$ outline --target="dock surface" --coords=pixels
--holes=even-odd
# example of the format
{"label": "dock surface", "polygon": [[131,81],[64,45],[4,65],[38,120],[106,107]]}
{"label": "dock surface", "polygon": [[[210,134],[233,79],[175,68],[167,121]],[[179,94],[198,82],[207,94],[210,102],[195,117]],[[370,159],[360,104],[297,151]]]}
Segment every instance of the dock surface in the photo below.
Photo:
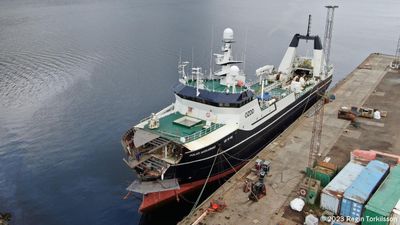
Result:
{"label": "dock surface", "polygon": [[[312,132],[313,119],[312,115],[312,108],[294,123],[269,145],[262,150],[258,155],[234,175],[205,201],[194,212],[183,219],[179,224],[184,225],[196,223],[205,225],[224,224],[303,224],[304,216],[298,213],[294,213],[288,206],[290,201],[296,197],[298,185],[305,176],[304,171],[307,166]],[[400,74],[389,70],[388,66],[393,59],[391,55],[372,54],[345,78],[329,91],[337,97],[334,101],[325,105],[325,112],[321,143],[321,158],[330,157],[332,162],[341,167],[349,161],[351,151],[355,149],[372,149],[400,154],[400,117],[399,113],[400,107],[399,101],[400,97]],[[271,170],[266,179],[267,195],[257,202],[248,200],[248,193],[243,192],[244,181],[254,165],[257,158],[271,160]],[[337,110],[342,106],[363,106],[377,108],[388,112],[387,117],[380,120],[366,119],[360,119],[361,128],[356,128],[349,126],[350,122],[337,118]],[[212,199],[222,199],[227,206],[222,212],[205,213]]]}

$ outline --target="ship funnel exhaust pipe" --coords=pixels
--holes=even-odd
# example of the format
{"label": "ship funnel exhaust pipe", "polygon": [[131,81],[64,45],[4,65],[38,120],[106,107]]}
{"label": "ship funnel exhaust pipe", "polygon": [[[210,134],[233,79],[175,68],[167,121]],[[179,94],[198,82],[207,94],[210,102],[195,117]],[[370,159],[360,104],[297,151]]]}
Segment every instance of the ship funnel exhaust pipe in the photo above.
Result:
{"label": "ship funnel exhaust pipe", "polygon": [[309,14],[308,22],[307,31],[307,32],[306,36],[309,37],[310,36],[311,28],[311,14]]}

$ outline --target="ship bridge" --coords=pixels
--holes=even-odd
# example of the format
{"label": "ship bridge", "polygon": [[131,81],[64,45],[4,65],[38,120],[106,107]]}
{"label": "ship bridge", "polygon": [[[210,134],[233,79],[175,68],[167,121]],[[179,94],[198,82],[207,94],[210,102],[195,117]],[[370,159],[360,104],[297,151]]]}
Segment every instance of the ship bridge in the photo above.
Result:
{"label": "ship bridge", "polygon": [[196,89],[196,87],[179,83],[174,88],[175,94],[184,99],[219,107],[233,107],[238,108],[252,101],[254,97],[254,93],[250,90],[244,87],[239,87],[234,91],[232,91],[232,86],[229,91],[226,86],[219,84],[218,80],[207,80],[206,85],[207,89]]}

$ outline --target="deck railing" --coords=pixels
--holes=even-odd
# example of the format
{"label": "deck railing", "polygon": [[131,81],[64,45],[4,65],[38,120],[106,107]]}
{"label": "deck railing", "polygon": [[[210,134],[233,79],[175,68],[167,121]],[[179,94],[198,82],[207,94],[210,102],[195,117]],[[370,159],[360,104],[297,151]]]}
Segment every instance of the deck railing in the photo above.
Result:
{"label": "deck railing", "polygon": [[158,130],[157,132],[163,136],[167,138],[176,142],[185,143],[192,141],[193,141],[206,135],[214,131],[223,126],[225,125],[223,124],[214,124],[216,123],[212,124],[208,127],[202,129],[192,134],[184,136],[180,136],[176,134],[171,133],[164,131]]}
{"label": "deck railing", "polygon": [[[203,89],[212,92],[222,93],[226,93],[227,88],[228,90],[227,85],[225,88],[221,89],[221,85],[222,86],[219,82],[220,81],[213,80],[211,81],[206,81],[204,84],[203,82],[204,88],[201,89]],[[236,88],[234,93],[240,93],[247,90],[247,86],[249,85],[247,85],[243,87],[238,87]],[[197,88],[196,87],[197,85],[195,81],[191,81],[193,82],[189,82],[185,85],[189,86]],[[230,94],[232,90],[232,88],[231,87],[229,90]],[[210,82],[212,84],[210,84],[206,82]]]}
{"label": "deck railing", "polygon": [[212,124],[208,127],[199,131],[196,132],[190,135],[185,136],[180,138],[180,142],[184,143],[192,141],[202,137],[216,130],[224,125],[225,124],[214,124],[216,123]]}

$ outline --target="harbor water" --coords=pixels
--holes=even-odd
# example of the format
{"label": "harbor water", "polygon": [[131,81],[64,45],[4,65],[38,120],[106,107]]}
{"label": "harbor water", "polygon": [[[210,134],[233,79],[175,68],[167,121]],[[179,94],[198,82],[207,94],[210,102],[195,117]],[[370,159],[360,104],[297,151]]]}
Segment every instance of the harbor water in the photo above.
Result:
{"label": "harbor water", "polygon": [[[137,212],[142,196],[131,195],[125,201],[126,188],[136,177],[122,161],[123,155],[120,139],[122,134],[141,119],[173,102],[172,86],[178,80],[177,67],[179,56],[209,72],[211,50],[218,53],[223,29],[230,26],[235,32],[234,56],[245,61],[242,67],[248,75],[248,79],[255,79],[254,73],[257,68],[269,64],[278,65],[294,33],[306,33],[308,14],[313,14],[311,33],[323,36],[326,12],[325,3],[318,0],[306,1],[291,1],[187,0],[0,0],[0,213],[8,212],[12,214],[12,224],[36,225],[103,224],[173,224],[189,210],[196,196],[191,196],[182,206],[164,207],[162,213],[142,216]],[[333,34],[331,62],[335,64],[335,82],[344,77],[364,58],[372,52],[394,54],[400,29],[399,0],[353,1],[338,1],[339,9],[335,11],[335,22]]]}

